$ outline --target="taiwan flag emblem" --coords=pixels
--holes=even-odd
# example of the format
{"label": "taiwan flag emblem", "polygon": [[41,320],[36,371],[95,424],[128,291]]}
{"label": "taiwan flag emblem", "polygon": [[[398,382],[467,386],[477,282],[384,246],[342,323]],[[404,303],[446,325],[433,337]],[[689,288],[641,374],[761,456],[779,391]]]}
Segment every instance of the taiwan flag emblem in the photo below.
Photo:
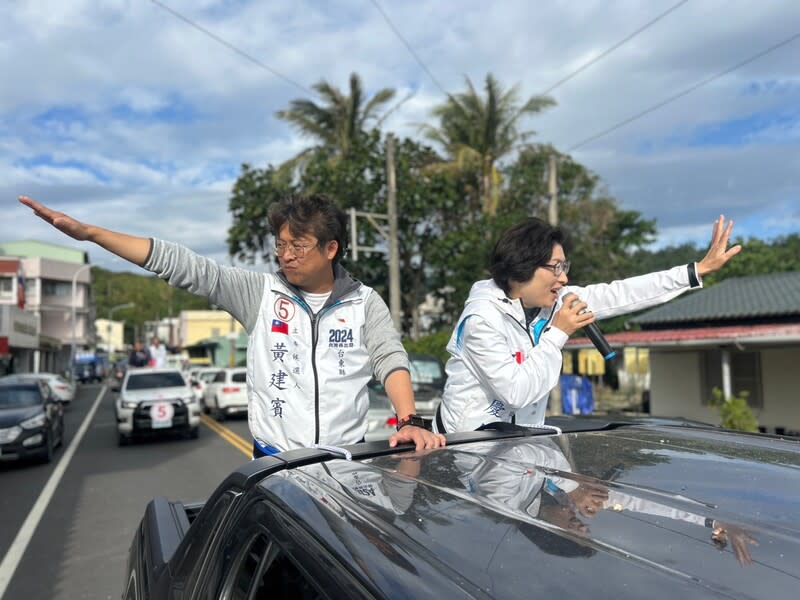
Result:
{"label": "taiwan flag emblem", "polygon": [[288,335],[289,331],[288,327],[288,323],[277,319],[272,319],[271,332],[276,333],[280,333]]}

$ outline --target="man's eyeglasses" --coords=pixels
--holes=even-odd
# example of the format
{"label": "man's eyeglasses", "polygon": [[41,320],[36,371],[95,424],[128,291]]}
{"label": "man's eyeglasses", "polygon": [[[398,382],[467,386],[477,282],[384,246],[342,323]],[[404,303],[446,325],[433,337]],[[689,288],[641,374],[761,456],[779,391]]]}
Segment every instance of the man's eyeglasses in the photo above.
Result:
{"label": "man's eyeglasses", "polygon": [[279,242],[275,244],[274,251],[277,257],[282,257],[288,251],[297,258],[303,258],[309,249],[317,245],[315,244],[307,244],[291,243]]}
{"label": "man's eyeglasses", "polygon": [[553,264],[538,265],[542,268],[550,269],[556,277],[560,276],[562,273],[567,274],[570,268],[570,261],[559,261]]}

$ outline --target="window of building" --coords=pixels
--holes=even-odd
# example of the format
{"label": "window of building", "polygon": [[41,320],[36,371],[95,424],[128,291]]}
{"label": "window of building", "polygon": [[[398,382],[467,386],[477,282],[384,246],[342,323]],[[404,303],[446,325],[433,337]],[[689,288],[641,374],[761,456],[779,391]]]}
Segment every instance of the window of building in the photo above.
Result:
{"label": "window of building", "polygon": [[60,297],[71,297],[72,291],[70,283],[66,282],[51,280],[42,280],[42,292],[43,296]]}
{"label": "window of building", "polygon": [[7,299],[12,297],[13,291],[13,281],[11,277],[0,277],[0,298]]}
{"label": "window of building", "polygon": [[[738,396],[743,392],[747,392],[747,403],[752,408],[761,408],[763,404],[760,358],[760,352],[730,350],[730,363],[731,385],[733,395]],[[712,397],[712,391],[714,387],[723,389],[722,380],[722,350],[713,350],[704,353],[702,378],[703,382],[703,404],[709,404]]]}

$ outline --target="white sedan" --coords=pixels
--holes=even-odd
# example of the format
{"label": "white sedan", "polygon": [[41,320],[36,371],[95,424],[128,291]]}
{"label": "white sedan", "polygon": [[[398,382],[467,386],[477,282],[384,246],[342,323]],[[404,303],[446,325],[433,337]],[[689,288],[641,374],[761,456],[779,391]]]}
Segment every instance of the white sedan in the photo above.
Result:
{"label": "white sedan", "polygon": [[4,379],[23,376],[27,379],[33,378],[40,379],[46,382],[54,394],[56,398],[61,404],[66,405],[70,404],[74,399],[76,390],[75,385],[61,375],[47,372],[42,372],[38,373],[32,373],[16,374],[8,376]]}

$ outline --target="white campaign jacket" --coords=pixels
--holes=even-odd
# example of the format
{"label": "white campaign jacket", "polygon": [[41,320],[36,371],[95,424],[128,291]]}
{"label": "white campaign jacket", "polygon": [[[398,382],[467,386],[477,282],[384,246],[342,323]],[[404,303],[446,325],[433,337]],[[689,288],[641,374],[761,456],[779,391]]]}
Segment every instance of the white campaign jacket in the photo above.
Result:
{"label": "white campaign jacket", "polygon": [[249,336],[247,362],[248,416],[251,433],[256,441],[280,451],[318,444],[339,445],[358,443],[364,437],[367,426],[368,393],[366,385],[373,373],[382,383],[396,369],[408,370],[408,359],[385,303],[372,289],[351,278],[339,264],[334,269],[334,286],[330,297],[315,319],[298,290],[289,286],[281,276],[220,265],[178,244],[153,239],[144,267],[175,286],[207,298],[210,302],[227,311],[243,325]]}
{"label": "white campaign jacket", "polygon": [[365,303],[372,288],[361,285],[347,293],[332,304],[321,309],[315,318],[303,299],[276,277],[272,277],[265,288],[257,323],[248,340],[247,370],[249,397],[248,417],[251,432],[257,440],[283,450],[319,443],[341,445],[357,443],[365,436],[367,424],[368,395],[366,385],[372,374],[369,354],[363,341],[365,325]]}
{"label": "white campaign jacket", "polygon": [[445,432],[472,431],[487,423],[502,421],[535,426],[543,424],[549,394],[558,382],[562,364],[562,349],[568,338],[564,332],[549,325],[554,313],[561,308],[564,295],[575,292],[586,303],[598,320],[636,311],[663,303],[690,289],[690,268],[696,288],[703,285],[694,274],[696,266],[689,265],[603,284],[595,284],[584,287],[570,285],[563,288],[554,306],[542,309],[526,329],[524,311],[519,299],[510,300],[492,279],[474,283],[447,347],[451,356],[446,364],[447,380],[440,411]]}

